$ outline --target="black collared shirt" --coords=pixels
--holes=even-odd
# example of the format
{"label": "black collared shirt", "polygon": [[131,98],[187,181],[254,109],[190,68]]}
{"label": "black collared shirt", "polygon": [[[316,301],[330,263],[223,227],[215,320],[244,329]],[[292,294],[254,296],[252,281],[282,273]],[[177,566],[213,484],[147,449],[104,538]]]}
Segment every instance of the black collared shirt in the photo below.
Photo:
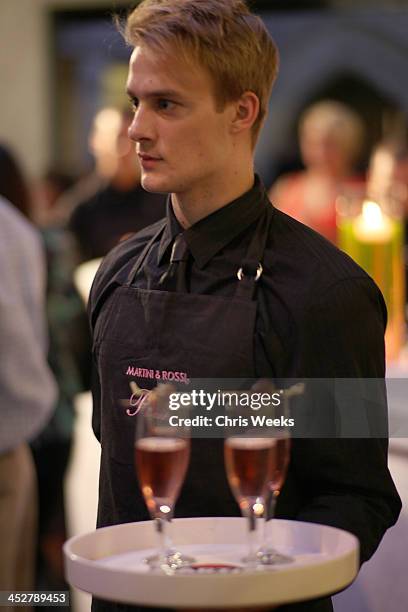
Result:
{"label": "black collared shirt", "polygon": [[[385,374],[384,341],[386,311],[382,295],[369,276],[346,255],[318,234],[275,208],[262,264],[264,270],[256,295],[258,310],[254,340],[256,376],[327,378],[358,377],[381,378]],[[359,440],[334,439],[330,440],[300,439],[294,441],[292,455],[292,487],[281,499],[277,515],[336,526],[354,532],[360,540],[362,561],[369,558],[376,548],[384,532],[399,517],[400,501],[386,466],[386,443],[375,439]],[[271,207],[263,186],[257,178],[252,190],[183,231],[191,254],[186,271],[186,288],[190,293],[232,296],[236,288],[237,274],[259,219],[266,207]],[[160,289],[160,278],[168,268],[172,241],[182,230],[168,204],[167,217],[121,244],[106,257],[93,285],[89,308],[93,325],[100,309],[99,297],[113,279],[122,285],[147,243],[162,229],[161,235],[151,245],[144,264],[133,283],[140,288]],[[96,381],[93,391],[94,399],[98,403],[99,389]],[[95,434],[99,435],[96,419]]]}
{"label": "black collared shirt", "polygon": [[[385,305],[380,292],[371,279],[354,261],[315,232],[275,208],[262,265],[264,270],[257,293],[258,313],[255,346],[257,372],[259,376],[306,377],[324,378],[347,377],[383,377],[385,373],[383,336],[386,323]],[[184,231],[184,236],[191,254],[187,269],[186,287],[190,293],[232,296],[236,287],[237,275],[259,218],[267,206],[271,206],[261,182],[256,178],[253,188],[233,202],[214,212]],[[171,246],[177,234],[183,231],[168,202],[166,218],[140,232],[114,249],[105,259],[94,284],[91,301],[91,310],[102,288],[113,278],[123,283],[144,247],[159,229],[164,226],[162,234],[151,247],[142,270],[134,281],[135,286],[150,289],[160,289],[160,279],[169,266]]]}

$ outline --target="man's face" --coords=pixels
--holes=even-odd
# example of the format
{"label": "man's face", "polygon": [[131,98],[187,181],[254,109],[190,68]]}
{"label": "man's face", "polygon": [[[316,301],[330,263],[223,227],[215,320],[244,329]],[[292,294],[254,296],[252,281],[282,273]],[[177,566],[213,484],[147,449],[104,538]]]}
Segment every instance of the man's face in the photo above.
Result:
{"label": "man's face", "polygon": [[222,180],[226,169],[233,159],[233,144],[229,127],[234,111],[233,105],[227,105],[223,111],[217,110],[211,79],[205,70],[199,67],[193,67],[171,54],[163,56],[144,46],[137,46],[133,51],[130,62],[127,89],[135,108],[135,115],[129,130],[129,137],[136,142],[136,147],[140,160],[142,173],[141,184],[147,191],[183,194],[202,198],[222,187]]}

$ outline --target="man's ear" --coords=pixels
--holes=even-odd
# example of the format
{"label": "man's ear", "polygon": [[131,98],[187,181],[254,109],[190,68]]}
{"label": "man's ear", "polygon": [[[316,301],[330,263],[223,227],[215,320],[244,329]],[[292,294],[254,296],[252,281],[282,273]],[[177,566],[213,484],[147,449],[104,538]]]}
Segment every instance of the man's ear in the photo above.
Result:
{"label": "man's ear", "polygon": [[231,133],[236,134],[250,130],[258,117],[260,108],[260,104],[258,96],[254,92],[248,91],[243,93],[239,99],[234,104],[235,111],[231,125]]}

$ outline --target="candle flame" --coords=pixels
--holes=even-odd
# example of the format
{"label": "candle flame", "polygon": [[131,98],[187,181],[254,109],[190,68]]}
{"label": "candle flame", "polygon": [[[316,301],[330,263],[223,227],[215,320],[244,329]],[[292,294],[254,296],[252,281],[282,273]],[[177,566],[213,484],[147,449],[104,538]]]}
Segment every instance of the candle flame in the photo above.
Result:
{"label": "candle flame", "polygon": [[356,220],[354,230],[356,238],[362,242],[366,242],[385,243],[391,239],[393,230],[393,225],[391,219],[385,214],[383,212],[380,205],[376,202],[372,200],[367,200],[363,202],[361,215]]}
{"label": "candle flame", "polygon": [[364,223],[367,229],[377,230],[384,226],[384,216],[381,209],[380,205],[376,202],[367,200],[363,203],[362,208],[362,215]]}

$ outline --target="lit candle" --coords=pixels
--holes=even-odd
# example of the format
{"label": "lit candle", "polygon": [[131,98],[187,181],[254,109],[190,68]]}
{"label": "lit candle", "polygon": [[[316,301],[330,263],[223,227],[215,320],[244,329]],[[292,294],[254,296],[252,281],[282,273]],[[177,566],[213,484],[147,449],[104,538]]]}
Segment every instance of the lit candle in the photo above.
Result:
{"label": "lit candle", "polygon": [[373,201],[367,200],[363,202],[362,208],[362,212],[357,218],[354,223],[354,231],[356,238],[362,242],[379,243],[384,243],[391,240],[393,232],[393,224],[390,218],[383,213],[379,204]]}
{"label": "lit candle", "polygon": [[365,200],[361,206],[361,213],[357,216],[340,216],[338,222],[339,228],[339,246],[346,252],[374,279],[384,295],[388,311],[388,321],[386,339],[388,360],[397,357],[403,338],[404,285],[403,268],[403,228],[402,221],[385,214],[379,204],[372,200]]}

